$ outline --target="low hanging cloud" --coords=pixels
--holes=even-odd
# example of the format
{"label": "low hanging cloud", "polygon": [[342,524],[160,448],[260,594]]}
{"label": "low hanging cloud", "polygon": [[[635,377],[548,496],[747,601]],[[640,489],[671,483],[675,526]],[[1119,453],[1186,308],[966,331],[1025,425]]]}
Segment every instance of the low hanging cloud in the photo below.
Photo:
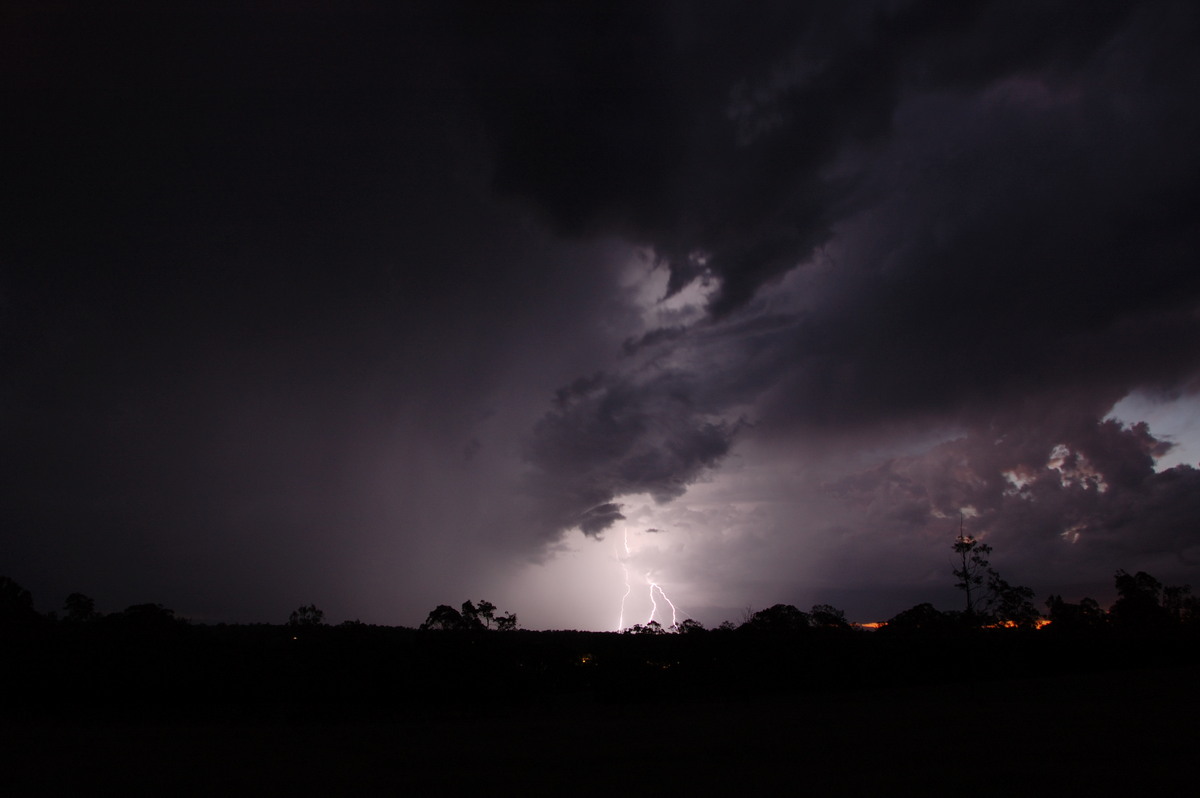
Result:
{"label": "low hanging cloud", "polygon": [[647,493],[661,503],[679,497],[704,470],[716,464],[729,450],[738,427],[699,406],[690,375],[664,373],[642,380],[603,374],[580,380],[559,391],[554,408],[536,424],[525,455],[533,467],[528,486],[548,513],[549,533],[577,526],[587,535],[599,536],[612,523],[623,518],[614,499],[625,494]]}

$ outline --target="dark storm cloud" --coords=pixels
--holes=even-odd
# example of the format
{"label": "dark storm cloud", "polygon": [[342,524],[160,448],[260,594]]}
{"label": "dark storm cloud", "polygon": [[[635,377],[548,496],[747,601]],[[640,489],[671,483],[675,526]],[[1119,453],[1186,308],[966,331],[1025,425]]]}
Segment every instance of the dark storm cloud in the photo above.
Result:
{"label": "dark storm cloud", "polygon": [[537,422],[525,453],[533,467],[529,488],[542,504],[547,537],[556,537],[559,531],[577,526],[586,534],[597,535],[622,517],[616,496],[647,493],[660,503],[682,496],[688,485],[729,452],[737,426],[707,411],[690,375],[667,372],[623,377],[603,374],[580,379],[558,392],[554,408]]}
{"label": "dark storm cloud", "polygon": [[917,456],[896,458],[828,485],[827,490],[865,513],[865,517],[892,535],[911,538],[931,536],[945,539],[957,532],[959,512],[965,512],[965,532],[983,537],[1010,568],[1047,582],[1047,575],[1071,562],[1105,570],[1154,563],[1153,567],[1191,574],[1199,564],[1200,542],[1195,535],[1195,518],[1200,509],[1200,470],[1184,465],[1156,473],[1153,461],[1171,447],[1155,438],[1143,423],[1127,427],[1118,421],[1073,420],[1069,423],[1032,423],[998,439],[993,431],[978,430]]}
{"label": "dark storm cloud", "polygon": [[[817,374],[805,371],[802,380],[842,383],[846,412],[865,411],[873,390],[885,394],[889,413],[947,409],[969,403],[989,410],[1044,390],[1096,394],[1091,411],[1101,414],[1133,384],[1183,380],[1198,367],[1195,347],[1174,345],[1195,335],[1195,303],[1200,284],[1191,262],[1200,230],[1185,209],[1193,203],[1198,162],[1179,137],[1183,130],[1200,131],[1200,117],[1177,109],[1178,88],[1157,86],[1151,48],[1161,43],[1126,34],[1121,58],[1109,53],[1079,73],[1065,78],[1022,76],[1001,82],[982,94],[934,96],[914,101],[898,116],[894,138],[867,169],[874,184],[876,203],[844,228],[845,245],[833,253],[836,285],[826,307],[814,315],[816,341],[801,341],[798,350],[816,353]],[[1200,71],[1194,58],[1181,71],[1190,82]],[[853,371],[845,377],[823,371],[822,364]],[[1129,50],[1139,51],[1138,70],[1130,66]]]}
{"label": "dark storm cloud", "polygon": [[[364,4],[282,11],[263,4],[94,7],[77,13],[26,3],[0,31],[4,102],[12,117],[0,221],[0,416],[5,551],[66,595],[97,561],[128,582],[129,601],[167,599],[146,581],[283,612],[309,587],[360,594],[375,607],[448,602],[446,574],[542,553],[572,526],[596,537],[630,511],[620,497],[643,493],[669,503],[727,461],[737,443],[795,461],[892,442],[899,430],[965,432],[965,440],[840,481],[819,501],[871,508],[889,529],[923,534],[931,520],[971,502],[992,535],[1018,537],[1034,551],[1078,523],[1080,547],[1186,552],[1193,473],[1153,471],[1151,434],[1097,422],[1134,387],[1176,395],[1200,386],[1200,226],[1189,210],[1200,198],[1200,39],[1192,3],[722,3]],[[852,527],[832,510],[809,523],[808,541]],[[794,504],[784,467],[755,494]],[[674,299],[654,307],[628,285],[634,272]],[[1004,493],[1026,468],[1035,501]],[[770,513],[746,510],[746,541],[777,534],[751,528]],[[769,529],[785,538],[796,525],[779,510]],[[1066,483],[1046,464],[1061,443]],[[644,275],[638,250],[668,273]]]}
{"label": "dark storm cloud", "polygon": [[612,229],[654,247],[671,268],[670,293],[706,273],[721,278],[711,307],[719,316],[743,305],[762,287],[796,266],[832,236],[832,226],[854,199],[852,187],[828,174],[839,154],[852,147],[870,147],[890,133],[898,106],[911,91],[982,89],[1003,77],[1044,71],[1067,74],[1093,57],[1129,13],[1125,5],[960,3],[916,3],[892,4],[775,4],[748,15],[740,4],[597,4],[547,13],[547,7],[526,6],[524,15],[495,9],[478,23],[480,63],[474,79],[496,149],[495,186],[531,200],[568,234]]}
{"label": "dark storm cloud", "polygon": [[614,230],[652,247],[671,270],[668,296],[701,275],[714,281],[707,324],[655,327],[625,342],[626,356],[684,364],[704,386],[712,415],[753,404],[766,430],[798,429],[821,435],[900,422],[1020,425],[1022,406],[1097,418],[1138,385],[1178,390],[1200,370],[1200,273],[1194,267],[1200,227],[1190,210],[1200,199],[1200,160],[1190,142],[1200,136],[1200,104],[1188,101],[1200,79],[1195,11],[1188,4],[912,4],[789,5],[735,24],[718,6],[627,8],[541,20],[533,44],[480,83],[492,96],[485,115],[496,149],[495,185],[531,201],[568,234]]}

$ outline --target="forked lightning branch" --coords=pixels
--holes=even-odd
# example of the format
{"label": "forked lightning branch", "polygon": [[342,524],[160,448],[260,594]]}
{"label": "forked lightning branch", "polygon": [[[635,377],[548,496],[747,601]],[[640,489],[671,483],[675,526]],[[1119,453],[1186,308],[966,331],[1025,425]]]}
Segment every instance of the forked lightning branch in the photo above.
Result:
{"label": "forked lightning branch", "polygon": [[[633,585],[630,575],[630,560],[632,553],[629,543],[628,530],[626,526],[623,531],[622,544],[618,551],[617,557],[622,569],[624,580],[625,590],[621,598],[619,618],[616,631],[622,631],[626,628],[625,619],[626,603],[633,590]],[[667,595],[661,585],[652,580],[653,571],[647,571],[644,576],[651,608],[649,615],[644,623],[648,625],[655,620],[659,612],[659,604],[655,594],[670,608],[671,618],[669,628],[677,628],[679,621],[679,610]]]}

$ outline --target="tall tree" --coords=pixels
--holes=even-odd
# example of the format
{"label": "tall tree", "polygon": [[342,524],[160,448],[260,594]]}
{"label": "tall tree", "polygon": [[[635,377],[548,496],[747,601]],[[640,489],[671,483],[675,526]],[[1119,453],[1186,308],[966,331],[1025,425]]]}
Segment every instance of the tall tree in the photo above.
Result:
{"label": "tall tree", "polygon": [[461,615],[464,622],[469,628],[486,629],[491,629],[495,621],[496,606],[487,600],[480,600],[477,605],[469,600],[461,604]]}
{"label": "tall tree", "polygon": [[1010,584],[991,567],[988,558],[993,551],[992,547],[964,533],[960,517],[960,530],[952,547],[958,558],[953,574],[957,579],[955,586],[965,592],[965,617],[969,622],[978,623],[991,619],[1008,626],[1027,628],[1033,627],[1040,614],[1033,602],[1034,591],[1027,587]]}
{"label": "tall tree", "polygon": [[953,569],[953,574],[958,580],[955,586],[965,593],[965,613],[969,616],[978,615],[977,609],[985,591],[985,582],[990,571],[988,557],[992,551],[992,547],[963,532],[960,520],[960,531],[953,545],[953,551],[959,556],[959,566]]}

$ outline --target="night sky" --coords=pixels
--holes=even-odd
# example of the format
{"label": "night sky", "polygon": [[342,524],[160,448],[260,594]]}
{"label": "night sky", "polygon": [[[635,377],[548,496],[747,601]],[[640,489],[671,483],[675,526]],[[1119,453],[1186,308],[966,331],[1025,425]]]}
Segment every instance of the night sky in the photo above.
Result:
{"label": "night sky", "polygon": [[626,589],[625,624],[649,620],[652,582],[685,614],[711,625],[777,603],[838,605],[853,621],[883,620],[921,601],[958,609],[949,551],[960,525],[994,547],[992,563],[1009,582],[1108,605],[1117,568],[1200,585],[1200,14],[1194,2],[458,3],[297,2],[65,4],[6,2],[0,29],[0,92],[4,136],[0,223],[0,572],[28,587],[43,612],[80,590],[106,611],[157,601],[198,622],[283,622],[296,606],[315,602],[330,619],[414,626],[436,605],[486,597],[530,628],[615,629]]}

